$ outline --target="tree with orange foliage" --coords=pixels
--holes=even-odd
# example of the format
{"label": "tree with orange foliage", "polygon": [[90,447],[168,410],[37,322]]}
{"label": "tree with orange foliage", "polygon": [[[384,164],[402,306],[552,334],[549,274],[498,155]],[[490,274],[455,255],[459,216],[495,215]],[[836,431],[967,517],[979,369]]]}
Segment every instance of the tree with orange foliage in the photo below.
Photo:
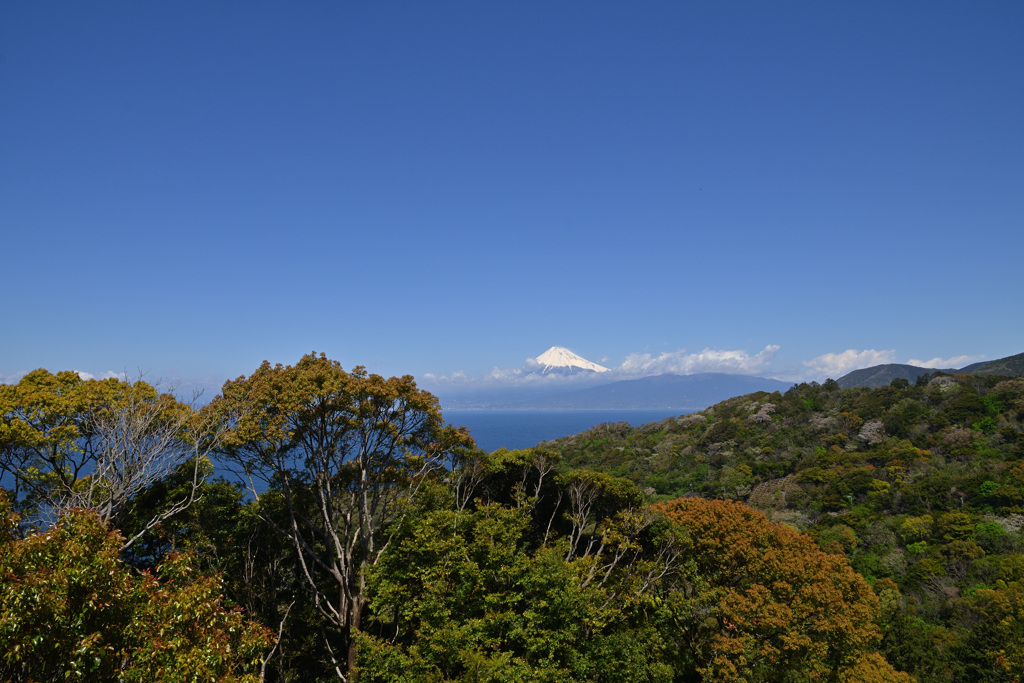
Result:
{"label": "tree with orange foliage", "polygon": [[159,569],[159,576],[136,572],[118,557],[123,539],[118,532],[109,530],[95,511],[79,509],[66,513],[50,529],[18,539],[18,520],[6,496],[0,491],[0,680],[21,683],[64,680],[172,683],[215,680],[224,683],[259,683],[264,654],[273,641],[271,632],[224,603],[221,579],[200,575],[187,555],[170,556]]}
{"label": "tree with orange foliage", "polygon": [[854,572],[844,557],[822,552],[811,538],[788,527],[770,523],[761,513],[733,501],[683,498],[654,507],[689,534],[691,572],[664,601],[673,622],[679,661],[677,671],[688,671],[688,680],[801,681],[811,680],[897,683],[914,679],[896,671],[874,649],[881,637],[875,622],[879,601],[863,578]]}

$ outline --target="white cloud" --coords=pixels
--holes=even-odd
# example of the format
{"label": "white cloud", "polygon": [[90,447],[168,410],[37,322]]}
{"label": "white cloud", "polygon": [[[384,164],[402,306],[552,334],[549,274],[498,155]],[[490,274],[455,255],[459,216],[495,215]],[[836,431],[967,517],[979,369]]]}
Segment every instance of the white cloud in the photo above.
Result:
{"label": "white cloud", "polygon": [[[509,381],[513,381],[521,377],[524,373],[523,368],[502,368],[495,366],[490,373],[485,376],[485,380],[500,382]],[[527,359],[527,363],[532,359]]]}
{"label": "white cloud", "polygon": [[961,355],[945,359],[937,357],[929,360],[909,359],[908,364],[920,367],[931,368],[958,369],[974,362],[984,359],[986,355],[983,354],[979,355]]}
{"label": "white cloud", "polygon": [[432,373],[427,373],[423,375],[423,379],[429,382],[448,384],[464,384],[473,380],[463,371],[459,370],[447,375],[439,375]]}
{"label": "white cloud", "polygon": [[27,374],[27,371],[22,371],[12,374],[4,374],[0,373],[0,384],[16,384],[23,376]]}
{"label": "white cloud", "polygon": [[506,368],[494,367],[490,372],[482,376],[471,376],[460,370],[447,374],[425,373],[421,377],[424,384],[440,387],[463,388],[480,388],[494,386],[524,384],[536,384],[566,379],[560,376],[550,376],[532,372],[528,367],[516,368]]}
{"label": "white cloud", "polygon": [[689,353],[684,349],[673,352],[664,352],[657,356],[645,353],[635,353],[628,356],[616,371],[630,376],[644,376],[662,374],[691,374],[709,372],[715,372],[735,374],[756,374],[769,366],[780,348],[778,345],[769,345],[753,356],[742,350],[727,350],[707,348],[699,352]]}
{"label": "white cloud", "polygon": [[[107,379],[119,379],[124,380],[127,376],[125,372],[119,373],[111,371],[107,371],[99,375],[98,379],[104,380]],[[97,379],[97,376],[87,372],[79,370],[73,370],[83,380],[90,380]]]}
{"label": "white cloud", "polygon": [[485,384],[499,385],[504,384],[531,385],[539,386],[543,385],[567,383],[586,383],[592,376],[583,373],[571,375],[553,374],[546,374],[540,371],[542,366],[531,358],[526,360],[524,366],[519,368],[504,368],[494,367],[490,373],[483,378]]}
{"label": "white cloud", "polygon": [[809,368],[818,376],[822,378],[838,378],[854,370],[882,364],[895,363],[895,350],[880,350],[870,349],[858,351],[854,349],[849,349],[840,353],[829,353],[821,355],[808,361],[804,361],[803,365]]}

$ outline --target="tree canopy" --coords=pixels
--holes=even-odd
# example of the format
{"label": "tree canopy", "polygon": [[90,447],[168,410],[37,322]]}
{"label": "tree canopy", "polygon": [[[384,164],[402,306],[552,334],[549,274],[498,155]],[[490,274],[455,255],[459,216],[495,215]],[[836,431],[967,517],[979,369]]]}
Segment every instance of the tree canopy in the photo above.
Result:
{"label": "tree canopy", "polygon": [[935,374],[920,378],[916,385],[898,383],[873,389],[842,389],[834,382],[800,384],[783,393],[759,393],[730,399],[703,411],[639,427],[608,424],[544,446],[572,466],[598,470],[633,481],[656,500],[667,501],[683,495],[744,502],[774,521],[806,531],[825,552],[844,556],[883,598],[880,651],[895,665],[927,681],[1005,683],[1024,676],[1016,651],[1015,582],[1022,580],[1024,486],[1024,378]]}
{"label": "tree canopy", "polygon": [[[63,511],[82,506],[94,509],[104,521],[119,527],[132,512],[135,496],[164,479],[191,458],[194,472],[193,484],[198,484],[198,469],[206,452],[202,446],[216,441],[203,427],[192,407],[140,380],[133,382],[118,379],[84,380],[75,372],[61,372],[55,375],[41,369],[27,374],[15,385],[0,385],[0,469],[11,486],[13,497],[22,512],[36,518],[53,520]],[[171,509],[148,520],[146,529],[194,501],[195,485]]]}
{"label": "tree canopy", "polygon": [[[445,424],[437,400],[408,377],[384,378],[311,353],[291,366],[263,364],[250,376],[227,382],[221,394],[199,412],[142,382],[84,381],[74,373],[33,372],[15,386],[0,386],[0,448],[15,506],[7,505],[0,572],[0,653],[11,681],[79,675],[96,680],[439,681],[873,681],[908,682],[907,669],[930,681],[1008,681],[1021,667],[1021,567],[1018,539],[999,516],[983,517],[973,505],[983,499],[1006,515],[1018,505],[1009,451],[1019,442],[1006,410],[1017,403],[1016,388],[991,381],[966,398],[952,385],[890,386],[868,393],[807,385],[784,395],[756,394],[656,426],[607,425],[569,440],[516,451],[479,452],[466,431]],[[913,586],[925,594],[970,586],[946,601],[959,608],[960,631],[924,619]],[[973,490],[935,465],[972,449],[993,465]],[[138,453],[168,464],[157,475],[115,497],[108,460],[131,474]],[[899,542],[908,561],[903,565],[868,562],[859,549]],[[885,522],[871,522],[874,508],[898,512]],[[215,471],[236,473],[244,484],[211,478]],[[934,438],[921,429],[930,418],[943,422]],[[14,507],[35,517],[19,525]]]}
{"label": "tree canopy", "polygon": [[267,515],[266,520],[292,541],[303,581],[313,595],[316,608],[332,627],[324,639],[341,678],[355,669],[355,638],[367,605],[364,569],[376,563],[390,542],[389,527],[402,517],[422,483],[451,465],[455,449],[473,445],[468,433],[444,425],[436,397],[417,388],[411,376],[386,379],[358,367],[349,372],[323,355],[307,354],[294,366],[264,364],[251,376],[226,383],[222,393],[203,412],[224,427],[222,454],[248,479],[262,482],[251,490],[259,505],[267,495],[278,502],[284,516]]}
{"label": "tree canopy", "polygon": [[[688,533],[688,549],[694,572],[691,587],[670,596],[680,650],[690,657],[704,680],[745,680],[796,681],[819,675],[822,680],[863,680],[850,676],[868,666],[864,660],[882,638],[875,621],[880,603],[870,587],[842,557],[823,552],[811,538],[788,527],[770,523],[763,514],[733,501],[684,498],[654,506]],[[887,680],[907,680],[884,666]]]}
{"label": "tree canopy", "polygon": [[4,681],[94,680],[162,682],[201,680],[254,683],[271,639],[271,632],[222,603],[220,580],[197,574],[188,555],[169,556],[156,574],[138,574],[118,557],[123,539],[105,525],[93,511],[75,510],[67,512],[49,529],[20,539],[15,536],[18,520],[5,496],[0,492],[0,660],[0,676]]}

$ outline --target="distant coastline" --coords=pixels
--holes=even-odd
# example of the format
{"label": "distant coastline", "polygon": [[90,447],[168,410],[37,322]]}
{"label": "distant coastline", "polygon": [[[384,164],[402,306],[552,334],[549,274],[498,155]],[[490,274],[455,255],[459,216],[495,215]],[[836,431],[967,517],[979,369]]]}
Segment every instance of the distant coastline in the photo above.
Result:
{"label": "distant coastline", "polygon": [[444,418],[450,425],[467,426],[480,449],[491,451],[504,447],[511,450],[533,447],[544,441],[549,441],[579,433],[603,423],[628,422],[632,427],[692,412],[684,410],[619,410],[609,409],[595,410],[561,409],[540,410],[534,409],[503,409],[499,410],[444,410]]}

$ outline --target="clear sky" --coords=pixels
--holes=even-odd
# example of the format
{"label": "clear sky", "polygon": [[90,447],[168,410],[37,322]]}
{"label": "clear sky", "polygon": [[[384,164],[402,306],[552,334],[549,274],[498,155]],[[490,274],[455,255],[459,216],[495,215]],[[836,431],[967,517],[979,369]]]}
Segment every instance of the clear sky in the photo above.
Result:
{"label": "clear sky", "polygon": [[0,380],[11,381],[35,367],[102,374],[121,371],[212,386],[255,369],[263,359],[290,364],[312,349],[383,374],[481,377],[561,345],[606,366],[687,372],[721,368],[792,379],[818,379],[882,361],[956,365],[1024,352],[1024,2],[885,2],[0,2]]}

